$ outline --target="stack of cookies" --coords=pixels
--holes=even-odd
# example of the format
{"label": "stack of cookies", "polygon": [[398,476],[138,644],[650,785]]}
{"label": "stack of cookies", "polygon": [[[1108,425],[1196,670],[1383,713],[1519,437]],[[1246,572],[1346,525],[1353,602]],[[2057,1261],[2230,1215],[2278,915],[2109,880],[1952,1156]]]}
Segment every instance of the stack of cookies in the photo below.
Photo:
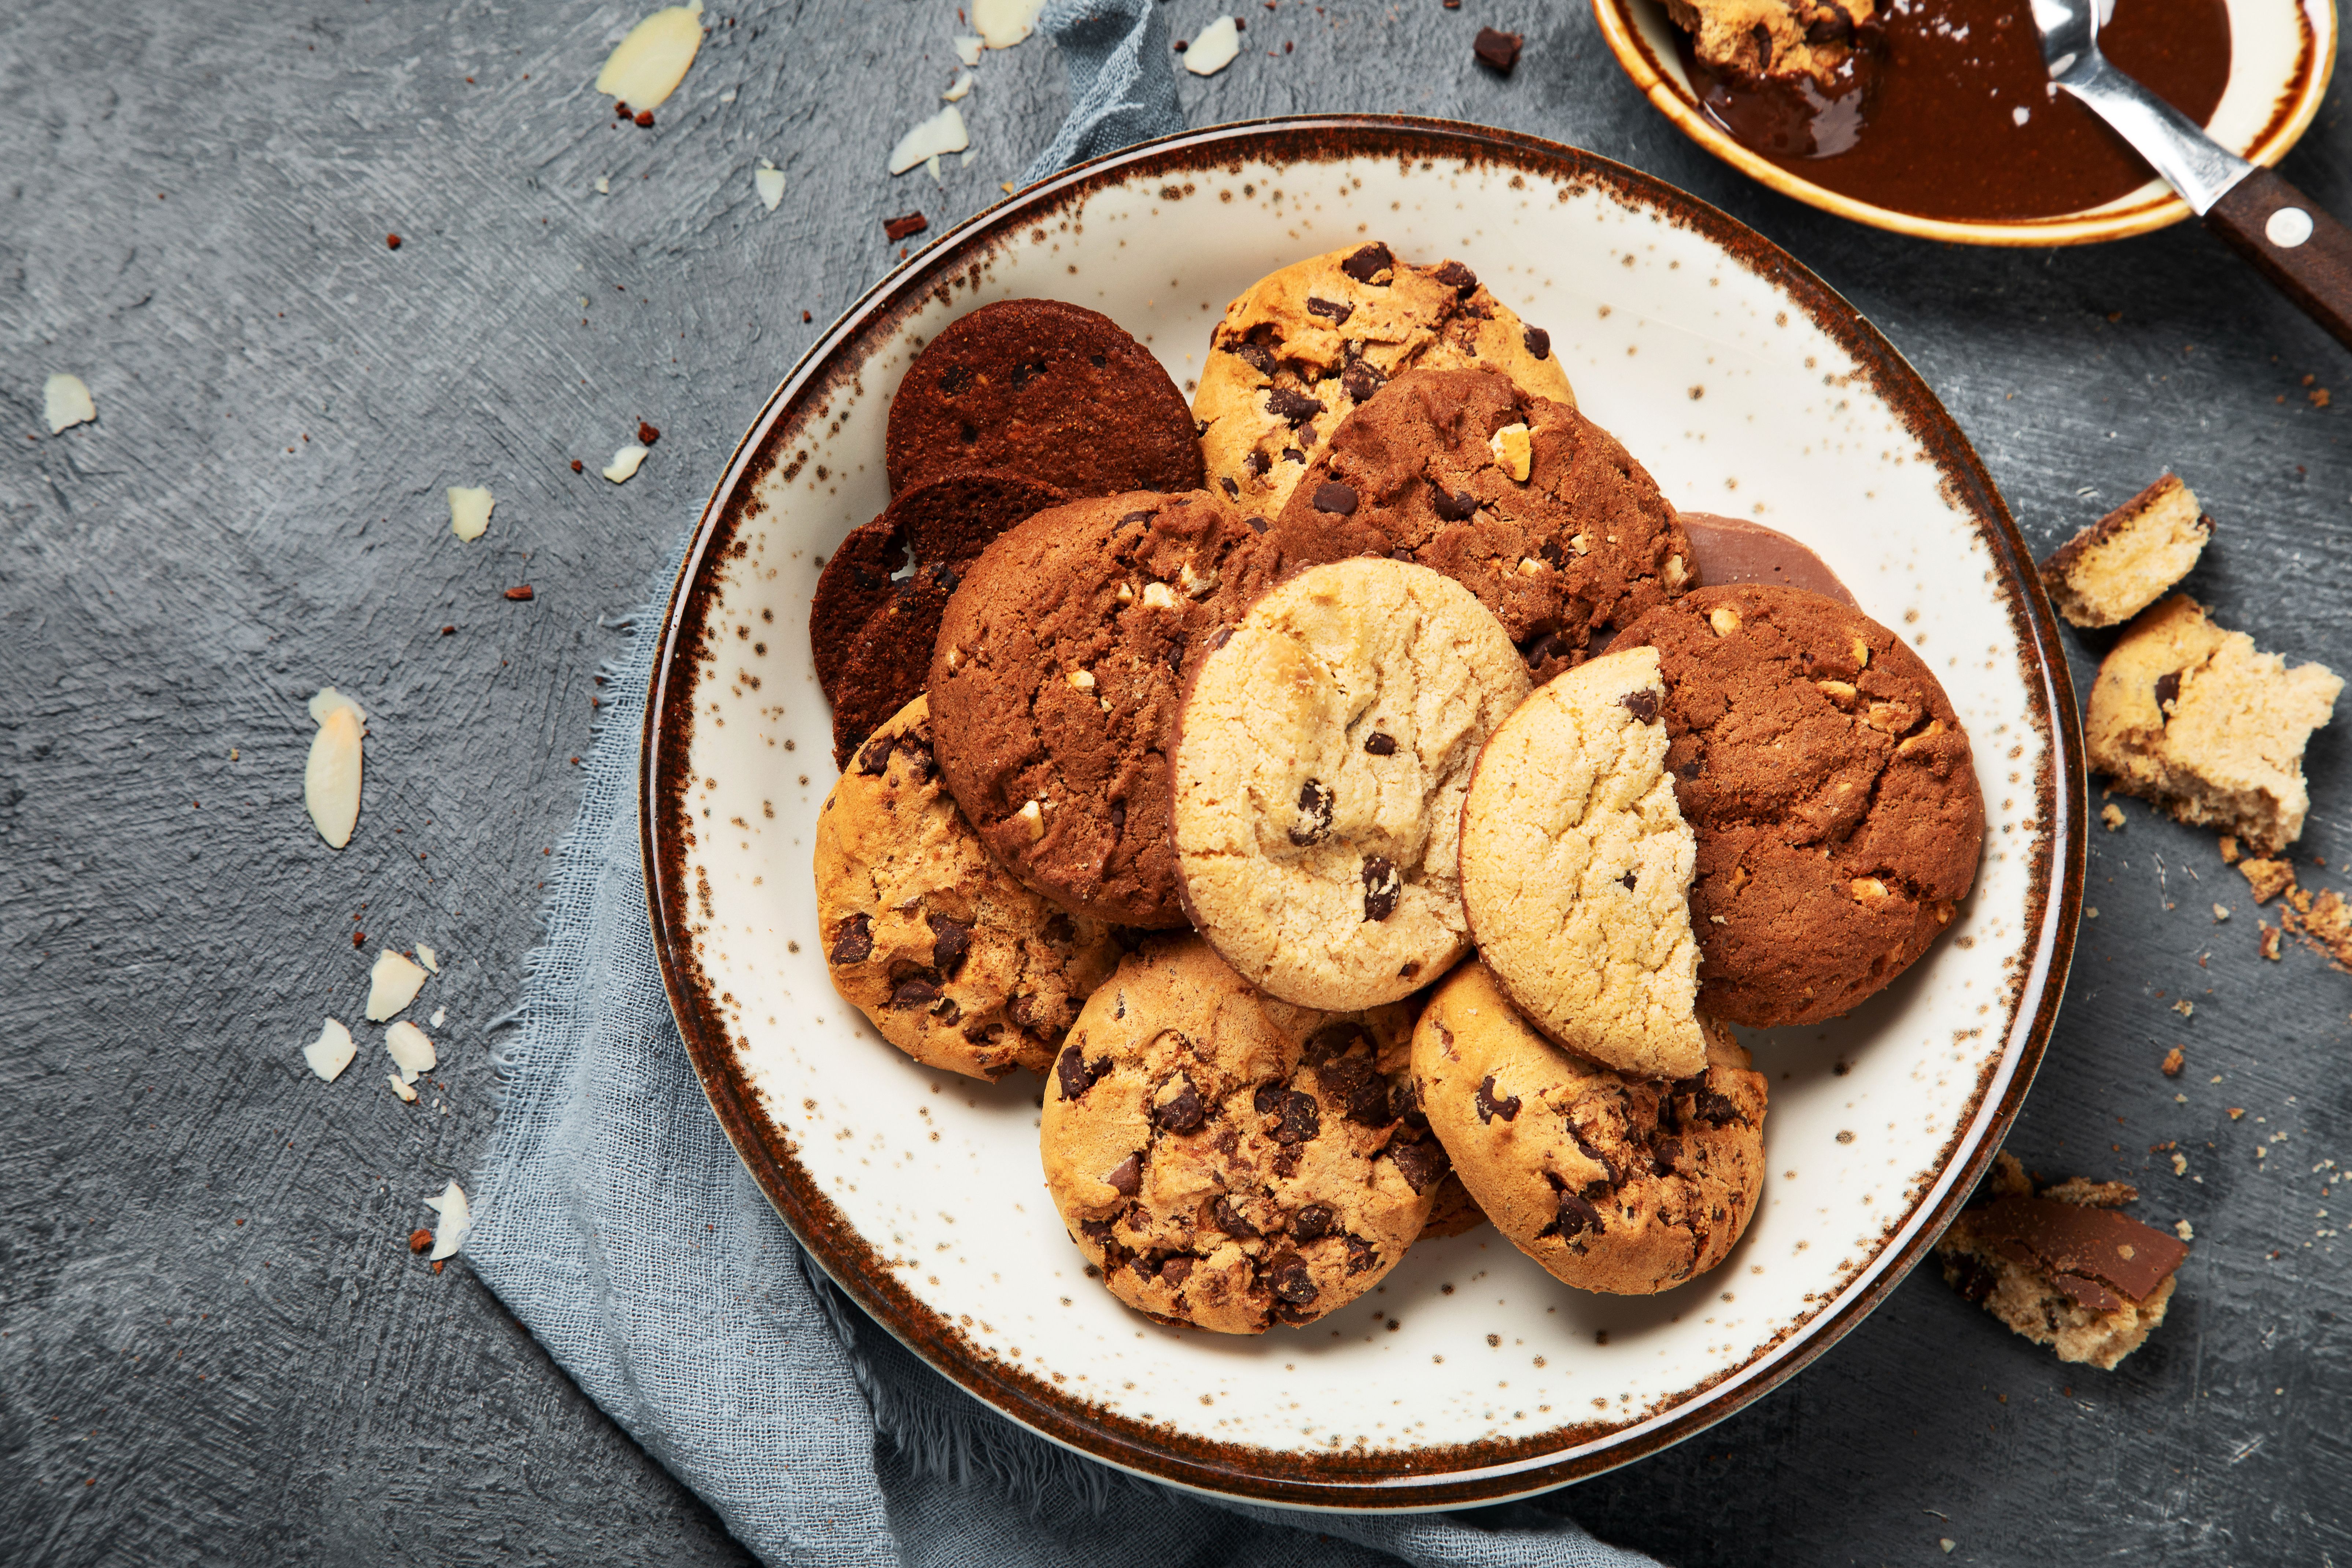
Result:
{"label": "stack of cookies", "polygon": [[1045,1178],[1072,1237],[1119,1300],[1157,1318],[1244,1334],[1316,1321],[1370,1289],[1418,1237],[1492,1223],[1567,1284],[1621,1294],[1665,1290],[1720,1263],[1757,1205],[1767,1086],[1726,1026],[1808,1023],[1850,1010],[1919,957],[1971,886],[1983,821],[1967,738],[1934,676],[1799,546],[1748,523],[1680,518],[1624,447],[1579,412],[1545,334],[1516,319],[1459,261],[1422,268],[1371,242],[1276,272],[1227,310],[1189,414],[1150,356],[1103,317],[1043,300],[984,306],[940,335],[908,368],[887,432],[893,503],[832,556],[811,616],[845,770],[820,818],[815,858],[823,941],[835,984],[895,1046],[930,1066],[982,1077],[1042,1071]]}

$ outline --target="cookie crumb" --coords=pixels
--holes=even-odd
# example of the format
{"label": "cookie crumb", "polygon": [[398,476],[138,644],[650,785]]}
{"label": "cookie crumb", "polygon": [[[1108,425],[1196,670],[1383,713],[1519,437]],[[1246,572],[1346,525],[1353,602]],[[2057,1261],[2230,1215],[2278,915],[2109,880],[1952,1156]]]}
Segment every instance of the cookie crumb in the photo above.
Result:
{"label": "cookie crumb", "polygon": [[2161,1070],[2166,1077],[2178,1077],[2183,1069],[2185,1063],[2185,1053],[2183,1047],[2177,1046],[2170,1049],[2163,1059]]}
{"label": "cookie crumb", "polygon": [[2126,825],[2126,818],[2121,809],[2110,802],[2102,807],[2100,816],[2107,830],[2113,832],[2121,830]]}
{"label": "cookie crumb", "polygon": [[2176,475],[2165,474],[2138,495],[2071,539],[2041,565],[2040,574],[2061,616],[2078,627],[2097,628],[2121,625],[2160,598],[2193,569],[2212,531],[2212,519],[2202,513],[2193,493]]}

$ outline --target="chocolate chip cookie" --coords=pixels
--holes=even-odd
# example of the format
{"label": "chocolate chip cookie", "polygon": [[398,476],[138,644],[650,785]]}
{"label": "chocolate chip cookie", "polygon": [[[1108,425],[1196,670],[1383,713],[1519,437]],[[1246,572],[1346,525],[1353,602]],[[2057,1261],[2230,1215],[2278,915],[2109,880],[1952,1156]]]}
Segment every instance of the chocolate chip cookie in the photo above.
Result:
{"label": "chocolate chip cookie", "polygon": [[1539,683],[1580,660],[1595,637],[1682,594],[1694,580],[1690,542],[1650,476],[1614,437],[1566,404],[1530,394],[1494,370],[1421,370],[1406,373],[1336,429],[1278,517],[1285,531],[1339,554],[1375,552],[1431,567],[1462,582],[1502,623]]}
{"label": "chocolate chip cookie", "polygon": [[1294,1004],[1344,1011],[1395,1000],[1426,985],[1467,946],[1459,881],[1460,805],[1481,746],[1527,695],[1526,671],[1501,626],[1462,585],[1421,565],[1362,557],[1308,567],[1251,605],[1228,639],[1201,660],[1179,714],[1172,751],[1173,840],[1185,907],[1200,931],[1249,983]]}
{"label": "chocolate chip cookie", "polygon": [[1013,879],[991,859],[942,784],[932,756],[932,727],[925,700],[919,697],[873,733],[828,796],[816,826],[814,858],[819,931],[834,985],[895,1046],[926,1065],[978,1078],[997,1079],[1017,1065],[1044,1071],[1088,994],[1111,972],[1121,952],[1108,926],[1057,910]]}
{"label": "chocolate chip cookie", "polygon": [[1314,258],[1266,276],[1234,301],[1214,331],[1194,399],[1210,482],[1239,505],[1271,515],[1279,511],[1333,429],[1391,381],[1414,367],[1489,366],[1536,395],[1572,405],[1574,395],[1545,331],[1524,324],[1458,260],[1425,267],[1399,260],[1386,244],[1371,242]]}
{"label": "chocolate chip cookie", "polygon": [[1697,958],[1687,899],[1696,860],[1695,837],[1679,810],[1666,763],[1665,694],[1654,647],[1613,650],[1538,688],[1498,728],[1478,760],[1462,814],[1460,887],[1473,937],[1499,985],[1526,1017],[1559,1043],[1632,1076],[1680,1079],[1703,1070],[1706,1047],[1695,1011]]}
{"label": "chocolate chip cookie", "polygon": [[894,495],[943,471],[974,468],[1003,469],[1080,496],[1139,490],[1184,491],[1202,486],[1203,470],[1192,417],[1176,386],[1155,357],[1109,318],[1077,306],[1051,300],[1014,300],[982,306],[950,323],[924,348],[907,370],[891,405],[886,434],[886,469]]}
{"label": "chocolate chip cookie", "polygon": [[1849,1011],[1910,966],[1948,923],[1975,879],[1983,832],[1983,807],[1968,737],[1939,682],[1901,638],[1853,609],[1803,590],[1759,584],[1701,589],[1621,631],[1612,648],[1654,646],[1664,680],[1668,758],[1681,810],[1697,838],[1690,917],[1700,943],[1699,1010],[1757,1027],[1811,1023]]}
{"label": "chocolate chip cookie", "polygon": [[1413,1034],[1412,1068],[1423,1110],[1451,1154],[1465,1184],[1500,1232],[1556,1278],[1580,1289],[1612,1294],[1651,1294],[1675,1287],[1722,1262],[1753,1215],[1765,1173],[1762,1131],[1768,1086],[1727,1029],[1708,1020],[1704,1070],[1671,1081],[1623,1076],[1549,1042],[1511,1007],[1485,965],[1473,962],[1455,971],[1432,995]]}
{"label": "chocolate chip cookie", "polygon": [[1245,520],[1210,493],[1172,496],[1144,493],[1077,500],[1037,515],[1000,537],[972,564],[946,607],[928,682],[946,782],[992,851],[1026,882],[1065,907],[1110,922],[1150,927],[1182,926],[1170,829],[1166,737],[1188,663],[1296,561],[1257,520]]}
{"label": "chocolate chip cookie", "polygon": [[1360,1297],[1391,1268],[1423,1228],[1448,1166],[1411,1100],[1409,1009],[1398,1005],[1339,1015],[1291,1006],[1251,988],[1195,936],[1153,938],[1127,958],[1089,1000],[1049,1074],[1040,1140],[1046,1183],[1068,1231],[1119,1300],[1152,1315],[1227,1333],[1261,1333],[1276,1323],[1308,1323]]}

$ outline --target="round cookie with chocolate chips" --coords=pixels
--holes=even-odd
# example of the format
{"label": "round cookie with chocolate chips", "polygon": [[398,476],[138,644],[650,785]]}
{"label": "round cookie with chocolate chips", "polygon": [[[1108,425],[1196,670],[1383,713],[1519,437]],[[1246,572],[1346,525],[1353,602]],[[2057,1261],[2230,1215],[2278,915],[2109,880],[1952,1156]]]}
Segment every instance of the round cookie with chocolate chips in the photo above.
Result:
{"label": "round cookie with chocolate chips", "polygon": [[1201,488],[1204,475],[1192,417],[1182,396],[1157,359],[1108,317],[1060,300],[1027,299],[995,302],[971,311],[944,328],[911,363],[892,402],[886,434],[886,468],[894,495],[949,469],[988,468],[1010,471],[1082,497],[1145,489],[1175,492]]}
{"label": "round cookie with chocolate chips", "polygon": [[1754,1027],[1807,1024],[1845,1013],[1887,984],[1927,951],[1974,883],[1985,818],[1969,739],[1939,682],[1899,637],[1853,609],[1804,590],[1758,584],[1702,589],[1627,626],[1612,647],[1654,646],[1664,681],[1667,758],[1681,811],[1696,836],[1690,920],[1699,941],[1699,1009]]}
{"label": "round cookie with chocolate chips", "polygon": [[1697,955],[1687,900],[1696,851],[1665,767],[1664,692],[1655,648],[1613,650],[1540,686],[1497,730],[1479,757],[1462,813],[1461,890],[1471,931],[1486,963],[1522,1014],[1557,1041],[1626,1073],[1681,1079],[1700,1071],[1706,1057],[1701,1026],[1694,1012]]}
{"label": "round cookie with chocolate chips", "polygon": [[1374,552],[1431,567],[1462,583],[1500,620],[1538,682],[1581,660],[1594,639],[1685,592],[1694,580],[1690,541],[1650,476],[1614,437],[1565,403],[1531,395],[1493,370],[1423,370],[1404,374],[1335,431],[1279,516],[1280,527],[1301,545],[1342,554]]}
{"label": "round cookie with chocolate chips", "polygon": [[941,784],[932,755],[932,727],[925,700],[918,696],[861,747],[824,803],[815,835],[814,867],[820,935],[835,990],[867,1016],[888,1042],[926,1065],[982,1079],[999,1078],[1017,1065],[1045,1071],[1087,995],[1111,972],[1122,951],[1105,924],[1056,910],[992,862]]}
{"label": "round cookie with chocolate chips", "polygon": [[1727,1028],[1706,1020],[1705,1066],[1688,1077],[1665,1081],[1622,1075],[1550,1043],[1512,1008],[1483,963],[1461,965],[1432,995],[1413,1032],[1412,1068],[1423,1113],[1454,1161],[1456,1173],[1498,1230],[1554,1277],[1580,1289],[1612,1294],[1650,1294],[1674,1288],[1721,1263],[1752,1216],[1765,1175],[1762,1128],[1768,1087]]}
{"label": "round cookie with chocolate chips", "polygon": [[1001,536],[971,565],[946,608],[929,678],[941,765],[950,790],[992,852],[1029,885],[1068,909],[1113,923],[1165,928],[1186,923],[1176,889],[1165,742],[1185,671],[1212,637],[1237,620],[1242,607],[1297,563],[1258,520],[1244,520],[1211,494],[1173,496],[1145,493],[1078,500],[1040,514]]}
{"label": "round cookie with chocolate chips", "polygon": [[1154,938],[1128,958],[1088,1001],[1048,1077],[1040,1142],[1046,1183],[1067,1230],[1120,1300],[1151,1315],[1226,1333],[1261,1333],[1276,1323],[1307,1324],[1356,1300],[1380,1281],[1424,1227],[1448,1162],[1410,1101],[1410,1010],[1401,1005],[1340,1015],[1291,1006],[1249,987],[1197,937]]}
{"label": "round cookie with chocolate chips", "polygon": [[1527,695],[1526,672],[1502,627],[1461,584],[1423,566],[1361,556],[1307,568],[1251,605],[1229,637],[1200,661],[1179,713],[1171,751],[1174,852],[1186,909],[1196,927],[1247,982],[1296,1005],[1349,1010],[1396,1000],[1426,985],[1467,947],[1458,869],[1462,801],[1482,745]]}
{"label": "round cookie with chocolate chips", "polygon": [[1213,334],[1193,401],[1210,482],[1239,505],[1271,515],[1279,511],[1336,426],[1394,378],[1416,367],[1489,366],[1535,395],[1572,404],[1574,395],[1545,331],[1523,323],[1456,260],[1425,267],[1399,260],[1385,243],[1372,242],[1310,258],[1265,276],[1229,305]]}

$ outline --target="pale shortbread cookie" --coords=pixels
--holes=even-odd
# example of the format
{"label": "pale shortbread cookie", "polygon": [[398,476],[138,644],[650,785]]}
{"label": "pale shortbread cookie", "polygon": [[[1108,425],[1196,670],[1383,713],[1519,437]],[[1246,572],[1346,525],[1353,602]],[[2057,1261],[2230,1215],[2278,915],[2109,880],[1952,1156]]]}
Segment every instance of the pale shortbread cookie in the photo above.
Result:
{"label": "pale shortbread cookie", "polygon": [[1768,1087],[1726,1027],[1708,1020],[1704,1070],[1671,1082],[1622,1075],[1550,1043],[1509,1005],[1485,963],[1461,965],[1430,997],[1415,1029],[1412,1063],[1423,1112],[1454,1159],[1456,1173],[1500,1232],[1555,1277],[1580,1289],[1616,1294],[1648,1294],[1672,1288],[1721,1263],[1752,1215],[1764,1177],[1763,1123]]}
{"label": "pale shortbread cookie", "polygon": [[2193,492],[2175,475],[2166,474],[2131,500],[2073,537],[2041,565],[2040,574],[2056,608],[2070,623],[2087,629],[2116,626],[2131,618],[2180,582],[2195,566],[2212,531],[2212,520],[2202,513]]}
{"label": "pale shortbread cookie", "polygon": [[2294,841],[2302,832],[2309,804],[2301,760],[2312,731],[2328,721],[2343,679],[2316,662],[2288,668],[2281,656],[2258,652],[2250,637],[2216,626],[2189,598],[2178,595],[2144,613],[2126,629],[2101,665],[2084,715],[2084,732],[2091,763],[2122,792],[2157,803],[2183,823],[2218,827],[2268,853]]}
{"label": "pale shortbread cookie", "polygon": [[834,985],[895,1046],[926,1066],[992,1079],[1019,1065],[1045,1071],[1087,995],[1110,972],[1121,953],[1107,923],[1057,910],[993,861],[948,792],[933,760],[927,700],[918,696],[857,749],[820,813],[814,855],[820,933]]}
{"label": "pale shortbread cookie", "polygon": [[1398,260],[1387,246],[1376,241],[1315,257],[1266,275],[1230,304],[1213,335],[1192,404],[1209,483],[1246,512],[1275,518],[1339,422],[1397,375],[1415,367],[1500,370],[1527,393],[1574,405],[1575,397],[1546,331],[1524,323],[1457,260],[1427,267]]}
{"label": "pale shortbread cookie", "polygon": [[1462,952],[1467,941],[1457,876],[1460,805],[1480,747],[1528,689],[1523,664],[1500,624],[1459,583],[1424,567],[1371,557],[1313,566],[1263,595],[1198,668],[1181,710],[1171,751],[1178,880],[1192,922],[1248,982],[1298,1005],[1349,1010],[1394,1000],[1427,984]]}
{"label": "pale shortbread cookie", "polygon": [[1696,862],[1696,837],[1683,817],[1665,765],[1664,692],[1656,648],[1644,646],[1609,654],[1562,674],[1535,691],[1498,729],[1479,760],[1464,808],[1460,883],[1472,932],[1483,956],[1519,1010],[1560,1043],[1629,1073],[1675,1079],[1701,1070],[1706,1049],[1695,1009],[1698,952],[1686,904]]}
{"label": "pale shortbread cookie", "polygon": [[1396,1005],[1343,1016],[1288,1005],[1250,987],[1196,936],[1153,938],[1126,960],[1088,1002],[1050,1075],[1040,1130],[1045,1182],[1066,1228],[1120,1301],[1153,1315],[1228,1333],[1261,1333],[1275,1323],[1306,1324],[1355,1300],[1383,1278],[1423,1228],[1449,1167],[1411,1098],[1409,1008]]}

